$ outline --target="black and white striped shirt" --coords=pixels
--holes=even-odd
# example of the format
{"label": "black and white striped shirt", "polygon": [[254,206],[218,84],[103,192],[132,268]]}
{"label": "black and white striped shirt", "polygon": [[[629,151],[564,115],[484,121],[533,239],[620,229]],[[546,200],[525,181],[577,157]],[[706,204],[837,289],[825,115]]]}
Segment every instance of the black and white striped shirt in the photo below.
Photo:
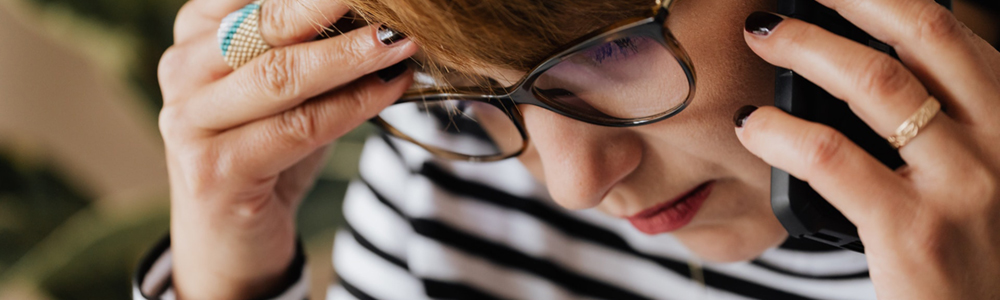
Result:
{"label": "black and white striped shirt", "polygon": [[[368,139],[360,163],[361,178],[349,186],[343,209],[348,226],[337,234],[332,260],[340,280],[328,289],[327,299],[769,299],[875,299],[864,255],[793,240],[767,251],[754,261],[726,264],[700,263],[670,234],[650,236],[637,231],[626,221],[606,216],[594,210],[568,211],[553,204],[543,186],[537,183],[516,159],[493,163],[472,163],[438,160],[414,145],[383,136]],[[135,299],[151,299],[169,288],[145,289],[157,280],[169,280],[169,274],[142,271],[136,278]],[[305,297],[304,276],[278,299],[300,299]],[[169,265],[169,255],[154,252],[143,265]]]}

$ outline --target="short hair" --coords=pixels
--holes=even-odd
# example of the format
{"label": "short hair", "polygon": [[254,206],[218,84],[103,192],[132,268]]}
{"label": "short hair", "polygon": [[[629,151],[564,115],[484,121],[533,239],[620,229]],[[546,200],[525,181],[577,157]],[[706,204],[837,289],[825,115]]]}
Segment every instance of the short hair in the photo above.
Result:
{"label": "short hair", "polygon": [[413,38],[420,46],[429,61],[443,63],[462,71],[495,66],[524,71],[532,67],[558,48],[589,32],[627,18],[648,15],[656,2],[652,0],[345,0],[355,13],[373,23],[382,23]]}

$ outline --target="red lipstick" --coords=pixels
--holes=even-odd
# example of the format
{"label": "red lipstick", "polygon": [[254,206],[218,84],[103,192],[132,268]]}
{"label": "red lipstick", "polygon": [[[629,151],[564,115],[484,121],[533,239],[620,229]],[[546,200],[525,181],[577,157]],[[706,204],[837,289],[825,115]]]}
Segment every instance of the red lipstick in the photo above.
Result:
{"label": "red lipstick", "polygon": [[711,193],[714,181],[709,181],[678,197],[642,211],[632,216],[627,218],[633,226],[642,232],[650,235],[669,232],[677,230],[689,224],[707,198]]}

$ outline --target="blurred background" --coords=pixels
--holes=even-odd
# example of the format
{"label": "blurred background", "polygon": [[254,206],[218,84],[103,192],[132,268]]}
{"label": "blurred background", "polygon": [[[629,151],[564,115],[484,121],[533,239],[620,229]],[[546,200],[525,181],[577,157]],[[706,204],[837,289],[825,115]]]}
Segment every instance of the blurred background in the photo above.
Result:
{"label": "blurred background", "polygon": [[[71,299],[130,299],[130,277],[139,258],[168,229],[168,193],[165,160],[156,120],[161,102],[155,71],[161,53],[172,44],[173,19],[184,0],[0,0],[0,300]],[[362,141],[373,129],[366,125],[338,141],[329,164],[300,211],[299,228],[307,247],[314,286],[322,290],[333,275],[329,257],[335,228],[341,223],[340,202],[349,179],[355,177]]]}
{"label": "blurred background", "polygon": [[[170,44],[174,15],[185,0],[0,0],[0,300],[71,299],[130,299],[130,276],[140,257],[168,228],[168,191],[163,149],[155,121],[161,102],[155,70],[160,55]],[[335,230],[342,222],[339,204],[348,181],[357,174],[357,161],[363,139],[374,130],[366,125],[340,140],[331,151],[332,159],[300,210],[299,225],[310,260],[315,299],[319,299],[333,275],[329,255]],[[995,41],[998,33],[980,25],[998,21],[975,5],[956,3],[956,13],[981,35]],[[989,0],[986,5],[997,5],[995,0]]]}

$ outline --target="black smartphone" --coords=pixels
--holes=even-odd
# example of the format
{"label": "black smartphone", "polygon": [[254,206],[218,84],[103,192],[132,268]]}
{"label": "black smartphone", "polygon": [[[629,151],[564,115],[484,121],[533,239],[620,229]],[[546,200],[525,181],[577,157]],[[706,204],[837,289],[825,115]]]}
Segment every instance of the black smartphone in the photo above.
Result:
{"label": "black smartphone", "polygon": [[[772,168],[771,181],[771,202],[772,210],[791,237],[807,239],[863,253],[865,249],[858,236],[856,227],[806,183],[777,168]],[[851,140],[890,168],[895,169],[904,164],[898,152],[853,113],[846,103],[836,98],[791,70],[778,68],[775,95],[775,105],[794,116],[810,121],[827,125],[843,133]],[[778,0],[778,13],[817,25],[829,31],[896,57],[892,47],[875,39],[842,17],[837,12],[822,5],[813,0]],[[939,4],[951,8],[951,0],[937,0]]]}

